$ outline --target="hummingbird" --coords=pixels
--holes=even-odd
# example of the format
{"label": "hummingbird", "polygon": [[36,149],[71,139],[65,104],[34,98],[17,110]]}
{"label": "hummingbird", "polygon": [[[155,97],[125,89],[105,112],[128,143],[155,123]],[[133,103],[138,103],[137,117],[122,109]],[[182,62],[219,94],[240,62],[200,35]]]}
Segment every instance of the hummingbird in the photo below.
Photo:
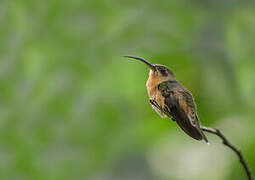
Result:
{"label": "hummingbird", "polygon": [[200,125],[200,121],[197,112],[196,103],[195,105],[194,99],[190,91],[185,88],[180,82],[178,82],[172,70],[164,65],[157,64],[153,64],[146,60],[140,57],[132,56],[124,56],[124,57],[138,60],[146,64],[150,69],[149,73],[149,77],[146,83],[147,91],[149,97],[149,101],[153,109],[163,118],[169,117],[175,122],[176,122],[181,129],[188,135],[193,138],[197,140],[204,140],[208,145],[209,143],[207,138],[203,132]]}

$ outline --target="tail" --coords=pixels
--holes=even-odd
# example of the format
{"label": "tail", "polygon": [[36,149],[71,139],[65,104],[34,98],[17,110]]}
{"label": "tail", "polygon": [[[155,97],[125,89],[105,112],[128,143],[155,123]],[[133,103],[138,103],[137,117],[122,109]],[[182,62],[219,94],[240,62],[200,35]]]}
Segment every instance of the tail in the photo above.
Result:
{"label": "tail", "polygon": [[210,144],[202,129],[200,128],[199,127],[200,133],[201,135],[203,140],[208,144],[206,145],[210,145]]}
{"label": "tail", "polygon": [[200,133],[202,137],[202,139],[207,143],[208,147],[210,144],[202,129],[201,128],[200,121],[196,113],[196,118],[198,123],[197,124],[196,126]]}

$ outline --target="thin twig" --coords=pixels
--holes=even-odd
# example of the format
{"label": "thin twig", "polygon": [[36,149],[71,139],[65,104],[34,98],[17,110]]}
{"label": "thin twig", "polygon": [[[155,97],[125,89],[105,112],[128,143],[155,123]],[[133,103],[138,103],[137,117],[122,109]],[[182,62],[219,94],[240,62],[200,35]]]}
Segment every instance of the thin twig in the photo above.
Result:
{"label": "thin twig", "polygon": [[228,141],[224,135],[223,135],[219,129],[215,129],[203,126],[201,126],[201,128],[202,130],[216,135],[222,139],[222,143],[226,146],[232,149],[236,154],[239,158],[240,162],[245,170],[248,178],[248,180],[253,180],[253,176],[251,171],[240,150]]}

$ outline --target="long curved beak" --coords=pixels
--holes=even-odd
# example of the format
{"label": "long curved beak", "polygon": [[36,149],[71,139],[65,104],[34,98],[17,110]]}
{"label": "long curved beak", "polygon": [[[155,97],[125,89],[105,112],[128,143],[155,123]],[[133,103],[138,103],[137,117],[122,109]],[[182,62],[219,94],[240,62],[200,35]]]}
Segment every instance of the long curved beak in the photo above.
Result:
{"label": "long curved beak", "polygon": [[142,58],[134,56],[125,56],[123,57],[135,59],[140,61],[144,63],[151,69],[154,71],[156,70],[155,65]]}

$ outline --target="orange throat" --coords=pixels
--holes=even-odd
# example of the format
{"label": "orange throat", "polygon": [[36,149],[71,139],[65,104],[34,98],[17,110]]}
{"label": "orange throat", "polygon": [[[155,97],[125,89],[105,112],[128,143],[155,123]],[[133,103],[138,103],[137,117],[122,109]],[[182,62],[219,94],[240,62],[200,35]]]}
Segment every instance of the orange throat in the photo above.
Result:
{"label": "orange throat", "polygon": [[[166,78],[159,77],[154,75],[155,74],[150,73],[150,75],[148,79],[146,84],[148,95],[151,100],[155,100],[159,106],[163,108],[165,106],[164,103],[164,98],[161,94],[161,93],[158,89],[158,85],[163,82],[166,81]],[[157,113],[163,118],[167,116],[160,110],[153,106],[152,106]]]}
{"label": "orange throat", "polygon": [[163,82],[167,80],[167,78],[163,77],[161,77],[154,75],[154,73],[150,71],[148,80],[147,80],[146,84],[148,95],[150,99],[155,99],[157,94],[158,93],[159,93],[158,89],[158,85]]}

